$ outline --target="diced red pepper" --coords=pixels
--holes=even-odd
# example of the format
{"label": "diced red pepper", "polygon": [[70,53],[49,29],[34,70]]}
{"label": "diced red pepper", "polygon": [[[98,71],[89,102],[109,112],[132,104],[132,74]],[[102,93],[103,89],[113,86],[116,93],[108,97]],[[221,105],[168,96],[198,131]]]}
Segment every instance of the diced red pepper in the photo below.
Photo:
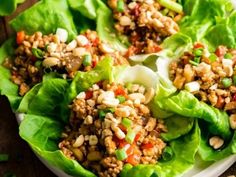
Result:
{"label": "diced red pepper", "polygon": [[93,91],[87,91],[85,92],[86,96],[85,99],[89,99],[93,97]]}
{"label": "diced red pepper", "polygon": [[138,141],[141,135],[140,133],[137,133],[134,140],[136,143]]}
{"label": "diced red pepper", "polygon": [[128,157],[126,160],[127,163],[129,163],[134,166],[139,164],[140,158],[140,156],[136,154],[133,154],[129,156]]}
{"label": "diced red pepper", "polygon": [[147,144],[142,144],[141,147],[143,149],[148,149],[153,148],[153,144],[151,143],[145,143]]}
{"label": "diced red pepper", "polygon": [[126,133],[127,131],[126,127],[124,125],[120,124],[119,124],[118,128],[119,127],[122,131]]}
{"label": "diced red pepper", "polygon": [[23,31],[19,31],[18,33],[17,31],[16,41],[18,45],[22,44],[24,40],[25,36],[25,32]]}
{"label": "diced red pepper", "polygon": [[228,49],[224,46],[220,46],[216,49],[215,54],[219,57],[221,57],[225,55],[227,50]]}
{"label": "diced red pepper", "polygon": [[235,101],[236,101],[236,94],[234,94],[232,100]]}
{"label": "diced red pepper", "polygon": [[158,52],[162,50],[162,47],[158,45],[154,46],[153,49],[154,51],[152,52]]}
{"label": "diced red pepper", "polygon": [[200,43],[197,43],[194,45],[194,49],[203,48],[204,48],[204,45]]}
{"label": "diced red pepper", "polygon": [[115,94],[116,96],[120,95],[125,96],[126,94],[124,89],[120,84],[116,90],[115,89]]}
{"label": "diced red pepper", "polygon": [[126,151],[126,152],[128,156],[133,154],[134,152],[134,146],[136,145],[133,144],[131,145],[130,146]]}

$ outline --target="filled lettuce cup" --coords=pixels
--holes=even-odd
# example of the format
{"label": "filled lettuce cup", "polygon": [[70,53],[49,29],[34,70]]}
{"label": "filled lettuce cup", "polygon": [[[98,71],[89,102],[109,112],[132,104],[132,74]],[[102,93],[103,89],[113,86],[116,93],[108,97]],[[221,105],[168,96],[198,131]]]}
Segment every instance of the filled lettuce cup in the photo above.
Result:
{"label": "filled lettuce cup", "polygon": [[[196,120],[178,116],[172,116],[164,121],[153,116],[151,107],[149,105],[155,95],[156,85],[156,74],[151,70],[143,66],[136,66],[132,67],[128,66],[113,67],[111,58],[106,58],[100,61],[96,67],[90,71],[84,72],[79,71],[70,85],[62,79],[56,78],[52,78],[43,81],[40,85],[38,90],[32,95],[23,98],[20,107],[27,107],[24,118],[20,125],[20,134],[22,138],[28,142],[37,154],[52,165],[55,166],[73,176],[130,176],[137,175],[150,177],[154,175],[163,176],[176,176],[181,174],[192,167],[195,161],[194,157],[199,146],[200,140],[199,129]],[[184,152],[181,149],[183,142],[187,148]],[[182,130],[178,128],[182,126]]]}

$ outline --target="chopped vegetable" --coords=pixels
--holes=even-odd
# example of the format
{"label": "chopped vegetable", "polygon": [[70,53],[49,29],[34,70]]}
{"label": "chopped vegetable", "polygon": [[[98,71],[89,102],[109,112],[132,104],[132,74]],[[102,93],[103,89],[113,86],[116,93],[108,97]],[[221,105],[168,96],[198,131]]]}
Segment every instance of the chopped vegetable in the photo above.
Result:
{"label": "chopped vegetable", "polygon": [[230,87],[232,84],[232,79],[230,78],[223,78],[221,81],[222,85],[226,88]]}
{"label": "chopped vegetable", "polygon": [[232,59],[233,55],[230,53],[226,53],[224,56],[225,59]]}
{"label": "chopped vegetable", "polygon": [[204,48],[204,45],[200,43],[197,43],[194,45],[194,49],[203,48]]}
{"label": "chopped vegetable", "polygon": [[8,161],[9,157],[9,155],[7,154],[0,154],[0,162],[4,162]]}
{"label": "chopped vegetable", "polygon": [[190,82],[186,84],[185,85],[185,89],[190,92],[193,92],[201,90],[200,89],[200,85],[197,81],[193,81],[191,82]]}
{"label": "chopped vegetable", "polygon": [[164,161],[168,161],[172,159],[173,155],[173,149],[172,151],[171,147],[166,147],[163,152],[162,157],[162,158]]}
{"label": "chopped vegetable", "polygon": [[32,52],[34,56],[40,59],[42,59],[44,56],[44,52],[41,50],[37,48],[32,48]]}
{"label": "chopped vegetable", "polygon": [[163,6],[178,13],[183,13],[183,7],[179,4],[173,1],[169,0],[159,0],[159,3]]}
{"label": "chopped vegetable", "polygon": [[194,63],[195,62],[199,64],[201,60],[201,58],[199,57],[195,57],[194,59]]}
{"label": "chopped vegetable", "polygon": [[151,143],[145,143],[147,144],[142,144],[141,148],[144,149],[148,149],[153,148],[153,144]]}
{"label": "chopped vegetable", "polygon": [[118,0],[117,3],[117,11],[119,12],[123,12],[124,10],[124,1],[122,0]]}
{"label": "chopped vegetable", "polygon": [[125,138],[125,139],[128,143],[132,144],[135,138],[136,134],[132,129],[129,129]]}
{"label": "chopped vegetable", "polygon": [[127,156],[126,152],[124,148],[120,149],[119,149],[115,151],[116,156],[118,160],[124,160],[128,157]]}
{"label": "chopped vegetable", "polygon": [[126,100],[124,96],[122,96],[118,95],[117,98],[119,100],[119,104],[120,103],[126,102],[124,101]]}
{"label": "chopped vegetable", "polygon": [[202,56],[203,52],[203,49],[202,48],[199,48],[195,49],[193,53],[194,53],[194,55],[198,57]]}
{"label": "chopped vegetable", "polygon": [[86,68],[86,66],[91,66],[92,62],[92,58],[90,54],[87,54],[83,56],[83,64]]}
{"label": "chopped vegetable", "polygon": [[127,118],[123,118],[122,121],[122,125],[123,125],[127,128],[129,128],[132,124],[132,120],[131,120]]}
{"label": "chopped vegetable", "polygon": [[93,97],[93,91],[88,90],[88,91],[85,92],[86,96],[85,99],[89,99]]}
{"label": "chopped vegetable", "polygon": [[42,61],[36,61],[34,65],[35,67],[40,68],[41,64],[42,66]]}
{"label": "chopped vegetable", "polygon": [[121,86],[117,86],[119,87],[115,90],[115,94],[116,96],[121,95],[125,95],[125,91],[123,87]]}
{"label": "chopped vegetable", "polygon": [[106,114],[104,110],[99,110],[98,113],[99,119],[104,120]]}
{"label": "chopped vegetable", "polygon": [[197,65],[200,64],[192,60],[190,60],[189,63],[195,66],[199,66]]}
{"label": "chopped vegetable", "polygon": [[213,53],[209,56],[210,61],[212,62],[216,61],[217,57],[217,55]]}
{"label": "chopped vegetable", "polygon": [[24,31],[21,31],[17,32],[17,34],[16,41],[18,45],[22,44],[24,40],[25,36],[25,32]]}
{"label": "chopped vegetable", "polygon": [[233,84],[236,85],[236,75],[234,75],[233,78]]}
{"label": "chopped vegetable", "polygon": [[139,164],[139,162],[140,156],[136,154],[135,154],[128,156],[128,158],[126,160],[126,162],[134,166]]}

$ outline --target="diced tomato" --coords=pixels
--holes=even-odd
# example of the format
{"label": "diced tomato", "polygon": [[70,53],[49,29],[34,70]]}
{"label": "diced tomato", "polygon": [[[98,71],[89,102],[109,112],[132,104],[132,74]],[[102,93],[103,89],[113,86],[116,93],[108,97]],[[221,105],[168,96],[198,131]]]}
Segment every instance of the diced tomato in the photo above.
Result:
{"label": "diced tomato", "polygon": [[123,88],[120,84],[116,90],[115,89],[115,94],[116,96],[121,95],[123,96],[126,95],[124,88]]}
{"label": "diced tomato", "polygon": [[194,45],[194,49],[203,48],[204,48],[204,45],[200,43],[197,43]]}
{"label": "diced tomato", "polygon": [[220,46],[216,49],[215,54],[219,57],[221,57],[225,55],[227,50],[228,49],[224,46]]}
{"label": "diced tomato", "polygon": [[93,68],[97,65],[98,61],[97,59],[93,59],[92,62],[92,68]]}
{"label": "diced tomato", "polygon": [[162,50],[162,47],[158,45],[154,46],[153,49],[154,51],[152,52],[158,52]]}
{"label": "diced tomato", "polygon": [[86,96],[85,99],[89,99],[93,97],[93,91],[87,91],[85,92]]}
{"label": "diced tomato", "polygon": [[18,33],[17,31],[16,41],[18,45],[22,44],[22,43],[24,40],[25,36],[25,32],[23,31],[19,31]]}
{"label": "diced tomato", "polygon": [[128,157],[126,160],[127,163],[129,163],[134,166],[139,164],[140,158],[140,156],[135,154],[133,154],[129,156]]}
{"label": "diced tomato", "polygon": [[137,133],[134,140],[136,143],[138,141],[141,135],[140,133]]}
{"label": "diced tomato", "polygon": [[147,144],[142,144],[141,147],[143,149],[148,149],[153,148],[153,144],[151,143],[145,143]]}
{"label": "diced tomato", "polygon": [[235,101],[236,101],[236,94],[234,94],[232,100]]}

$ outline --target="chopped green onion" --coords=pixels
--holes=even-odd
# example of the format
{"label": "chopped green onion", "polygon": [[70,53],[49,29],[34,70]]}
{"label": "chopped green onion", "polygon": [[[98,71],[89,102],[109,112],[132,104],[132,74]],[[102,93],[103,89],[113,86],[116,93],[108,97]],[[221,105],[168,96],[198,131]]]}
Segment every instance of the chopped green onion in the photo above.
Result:
{"label": "chopped green onion", "polygon": [[182,13],[181,14],[183,13],[183,9],[182,5],[179,4],[173,1],[169,0],[159,0],[159,3],[163,6],[178,13]]}
{"label": "chopped green onion", "polygon": [[233,57],[234,56],[230,53],[226,53],[224,56],[225,59],[232,59]]}
{"label": "chopped green onion", "polygon": [[46,44],[44,48],[45,51],[48,51],[48,48],[49,44]]}
{"label": "chopped green onion", "polygon": [[222,85],[226,88],[230,87],[232,84],[232,79],[230,78],[223,78],[221,81]]}
{"label": "chopped green onion", "polygon": [[165,9],[160,12],[165,16],[168,14],[169,10],[170,9],[165,8]]}
{"label": "chopped green onion", "polygon": [[133,84],[129,82],[130,83],[128,83],[124,86],[129,90],[127,91],[131,91],[132,87]]}
{"label": "chopped green onion", "polygon": [[0,162],[4,162],[8,161],[9,157],[9,155],[7,154],[0,154]]}
{"label": "chopped green onion", "polygon": [[127,118],[123,118],[121,124],[122,122],[122,126],[123,125],[127,128],[129,128],[132,124],[132,120],[131,120]]}
{"label": "chopped green onion", "polygon": [[87,54],[83,56],[83,64],[86,68],[86,66],[91,66],[92,62],[92,58],[90,54]]}
{"label": "chopped green onion", "polygon": [[156,171],[154,171],[150,177],[159,177]]}
{"label": "chopped green onion", "polygon": [[233,83],[236,87],[236,75],[234,75],[233,78]]}
{"label": "chopped green onion", "polygon": [[108,108],[104,110],[107,114],[109,112],[114,113],[115,111],[115,109],[113,108]]}
{"label": "chopped green onion", "polygon": [[127,158],[127,154],[124,148],[120,149],[119,149],[115,151],[116,156],[118,160],[123,160]]}
{"label": "chopped green onion", "polygon": [[124,103],[126,99],[124,98],[126,97],[122,96],[118,95],[117,98],[119,101],[119,103]]}
{"label": "chopped green onion", "polygon": [[194,63],[195,62],[199,64],[201,60],[201,58],[199,57],[195,57],[194,59]]}
{"label": "chopped green onion", "polygon": [[173,149],[172,151],[171,147],[166,147],[163,152],[162,155],[162,160],[167,161],[171,160],[174,154],[173,153]]}
{"label": "chopped green onion", "polygon": [[209,57],[210,61],[212,62],[216,61],[217,57],[213,52]]}
{"label": "chopped green onion", "polygon": [[35,57],[41,59],[43,58],[44,54],[44,52],[40,49],[36,48],[32,48],[32,52]]}
{"label": "chopped green onion", "polygon": [[136,134],[134,130],[130,129],[128,129],[128,131],[126,135],[125,139],[128,143],[132,144],[135,138]]}
{"label": "chopped green onion", "polygon": [[99,110],[98,113],[99,119],[104,120],[106,113],[104,110]]}
{"label": "chopped green onion", "polygon": [[117,11],[119,12],[123,12],[124,10],[124,1],[122,0],[118,0],[117,3]]}
{"label": "chopped green onion", "polygon": [[193,53],[194,55],[198,57],[202,56],[203,52],[203,49],[202,48],[198,48],[194,50]]}
{"label": "chopped green onion", "polygon": [[194,61],[190,60],[189,63],[195,66],[199,66],[197,65],[200,64]]}
{"label": "chopped green onion", "polygon": [[34,65],[35,67],[40,68],[40,67],[42,63],[42,61],[36,61]]}

